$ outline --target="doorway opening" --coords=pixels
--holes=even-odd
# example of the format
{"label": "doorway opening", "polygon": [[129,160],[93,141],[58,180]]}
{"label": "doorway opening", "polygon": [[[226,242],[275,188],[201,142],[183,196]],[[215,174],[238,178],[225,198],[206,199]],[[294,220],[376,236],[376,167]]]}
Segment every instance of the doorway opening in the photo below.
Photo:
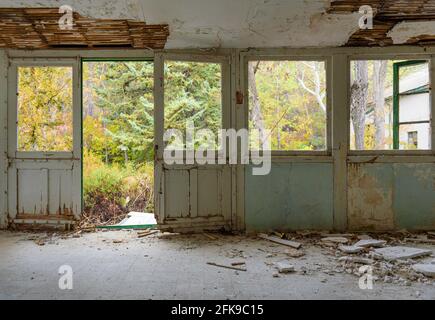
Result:
{"label": "doorway opening", "polygon": [[82,172],[83,224],[106,226],[117,224],[133,212],[144,213],[154,213],[153,194],[154,162],[154,114],[153,87],[153,61],[145,60],[82,60],[82,158],[83,167]]}

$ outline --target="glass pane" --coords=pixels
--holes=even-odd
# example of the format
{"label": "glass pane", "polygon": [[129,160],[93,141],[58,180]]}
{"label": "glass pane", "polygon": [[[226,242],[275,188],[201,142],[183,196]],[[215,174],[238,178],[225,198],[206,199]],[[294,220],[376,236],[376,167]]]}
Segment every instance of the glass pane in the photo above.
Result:
{"label": "glass pane", "polygon": [[427,91],[426,93],[414,94],[405,95],[401,95],[399,99],[399,122],[422,121],[430,121],[430,95]]}
{"label": "glass pane", "polygon": [[72,67],[18,67],[18,151],[71,151],[73,147],[73,116],[72,77]]}
{"label": "glass pane", "polygon": [[399,87],[400,93],[404,93],[408,92],[412,90],[427,88],[429,83],[429,72],[428,63],[423,63],[419,64],[415,64],[407,66],[401,66],[399,70],[399,80],[400,78]]}
{"label": "glass pane", "polygon": [[270,139],[271,150],[326,150],[326,78],[325,63],[314,61],[250,61],[248,67],[249,89],[249,125],[251,141],[251,149],[264,148],[266,139]]}
{"label": "glass pane", "polygon": [[[429,72],[428,64],[411,65],[399,68],[399,79],[393,80],[393,64],[404,61],[382,60],[358,60],[351,62],[350,123],[350,149],[355,150],[390,150],[394,149],[393,140],[394,133],[393,118],[393,89],[394,81],[399,81],[399,122],[422,121],[427,121],[430,117]],[[408,143],[408,135],[399,133],[400,146],[402,150]],[[417,149],[426,149],[420,142]]]}
{"label": "glass pane", "polygon": [[[213,136],[212,148],[216,148],[219,131],[222,127],[222,67],[220,63],[167,61],[165,64],[164,97],[164,127],[165,131],[169,129],[178,129],[184,139],[177,144],[177,147],[183,148],[186,140],[186,128],[191,125],[196,133],[200,130],[207,129]],[[195,148],[202,142],[195,139]],[[174,146],[176,142],[171,140],[169,142]]]}
{"label": "glass pane", "polygon": [[416,150],[414,149],[426,150],[430,149],[430,142],[431,136],[430,131],[430,127],[429,123],[419,123],[415,124],[405,124],[399,126],[399,141],[401,150]]}

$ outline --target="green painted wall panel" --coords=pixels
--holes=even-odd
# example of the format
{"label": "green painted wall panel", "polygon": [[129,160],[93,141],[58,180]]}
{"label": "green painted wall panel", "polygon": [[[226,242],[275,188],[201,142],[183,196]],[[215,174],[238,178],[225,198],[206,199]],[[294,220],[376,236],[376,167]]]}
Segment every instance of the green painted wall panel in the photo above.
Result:
{"label": "green painted wall panel", "polygon": [[331,163],[292,163],[280,164],[274,163],[272,167],[270,174],[263,176],[252,176],[252,166],[246,166],[245,189],[245,219],[247,231],[289,230],[306,229],[332,229],[333,223],[333,168]]}
{"label": "green painted wall panel", "polygon": [[394,164],[395,177],[394,196],[394,208],[396,223],[396,228],[401,229],[419,230],[428,229],[435,229],[435,164]]}
{"label": "green painted wall panel", "polygon": [[391,163],[365,164],[349,164],[348,189],[348,209],[349,229],[354,230],[363,230],[378,231],[407,229],[416,230],[435,229],[435,163]]}

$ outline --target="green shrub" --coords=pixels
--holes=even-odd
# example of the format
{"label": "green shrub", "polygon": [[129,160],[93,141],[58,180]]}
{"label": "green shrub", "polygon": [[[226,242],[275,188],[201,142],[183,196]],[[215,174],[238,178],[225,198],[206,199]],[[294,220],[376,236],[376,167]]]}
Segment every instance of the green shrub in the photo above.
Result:
{"label": "green shrub", "polygon": [[130,211],[153,212],[153,163],[145,163],[139,167],[133,167],[131,164],[124,167],[114,164],[106,164],[100,161],[88,154],[85,154],[83,175],[84,179],[83,184],[84,210],[87,217],[98,216],[98,222],[112,221],[113,217],[122,216]]}

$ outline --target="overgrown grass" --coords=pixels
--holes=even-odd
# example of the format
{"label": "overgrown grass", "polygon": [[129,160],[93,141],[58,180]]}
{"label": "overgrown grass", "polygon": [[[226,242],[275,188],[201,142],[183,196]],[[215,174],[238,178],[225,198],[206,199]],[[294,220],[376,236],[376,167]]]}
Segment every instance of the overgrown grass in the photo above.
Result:
{"label": "overgrown grass", "polygon": [[153,212],[153,163],[145,163],[137,168],[132,165],[122,166],[114,164],[106,164],[91,154],[85,153],[84,158],[83,183],[84,213],[85,219],[91,220],[94,223],[111,223],[119,221],[130,211]]}

